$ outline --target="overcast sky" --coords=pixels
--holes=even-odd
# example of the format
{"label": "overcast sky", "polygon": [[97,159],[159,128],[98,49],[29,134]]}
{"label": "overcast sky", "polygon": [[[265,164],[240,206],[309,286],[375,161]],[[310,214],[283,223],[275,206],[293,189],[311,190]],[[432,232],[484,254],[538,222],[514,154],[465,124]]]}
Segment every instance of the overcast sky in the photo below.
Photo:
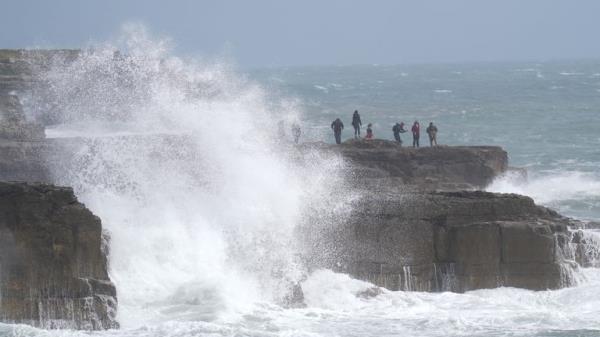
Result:
{"label": "overcast sky", "polygon": [[151,31],[172,37],[178,53],[208,55],[230,54],[241,66],[265,66],[331,64],[384,64],[516,60],[540,60],[574,58],[600,58],[600,0],[594,0],[378,0],[220,0],[208,1],[102,0],[0,0],[0,48],[43,47],[79,47],[91,41],[103,41],[116,36],[121,26],[128,22],[143,22]]}

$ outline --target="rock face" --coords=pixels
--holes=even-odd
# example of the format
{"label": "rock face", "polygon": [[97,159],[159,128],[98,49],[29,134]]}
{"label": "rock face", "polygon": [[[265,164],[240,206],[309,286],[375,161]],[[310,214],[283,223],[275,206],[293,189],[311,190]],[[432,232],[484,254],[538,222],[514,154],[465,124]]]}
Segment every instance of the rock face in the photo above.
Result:
{"label": "rock face", "polygon": [[505,195],[474,191],[457,192],[408,192],[396,195],[372,193],[351,205],[352,211],[344,224],[327,229],[312,228],[304,232],[312,266],[318,268],[331,268],[393,290],[442,291],[464,292],[469,290],[507,286],[536,290],[555,289],[572,285],[574,281],[572,273],[574,266],[569,253],[570,234],[568,230],[569,220],[544,207],[536,206],[530,198],[516,195]]}
{"label": "rock face", "polygon": [[321,144],[308,146],[338,153],[348,161],[348,188],[360,197],[347,206],[351,211],[341,216],[334,226],[314,226],[319,219],[310,219],[302,232],[306,246],[308,264],[315,268],[330,268],[393,290],[446,291],[462,292],[475,289],[509,286],[538,290],[566,287],[575,284],[574,271],[577,267],[577,256],[591,255],[589,245],[574,244],[568,227],[574,224],[572,220],[566,218],[549,209],[535,205],[532,199],[523,196],[498,194],[477,191],[508,170],[507,152],[498,147],[468,147],[404,148],[392,142],[377,139],[376,141],[349,141],[339,146]]}
{"label": "rock face", "polygon": [[70,61],[75,59],[79,54],[80,50],[40,50],[10,49],[0,49],[0,95],[11,94],[18,94],[16,95],[28,94],[36,84],[35,72],[37,69],[44,68],[56,60],[65,61]]}
{"label": "rock face", "polygon": [[13,95],[0,95],[0,139],[21,140],[41,140],[45,138],[44,127],[38,124],[26,121],[25,113],[24,113],[23,108],[17,96]]}
{"label": "rock face", "polygon": [[43,126],[35,123],[27,121],[21,104],[17,96],[13,95],[4,95],[0,94],[0,180],[9,181],[15,180],[20,181],[40,181],[49,182],[50,180],[45,160],[50,152],[50,147],[48,143],[44,142],[45,134]]}
{"label": "rock face", "polygon": [[506,151],[499,147],[487,146],[453,146],[425,147],[417,149],[410,147],[401,147],[395,142],[384,140],[365,141],[361,140],[349,140],[338,146],[321,143],[313,144],[306,144],[304,148],[317,148],[323,151],[328,151],[341,154],[350,165],[349,169],[353,182],[362,185],[386,186],[410,185],[427,190],[440,190],[479,189],[483,188],[492,182],[494,178],[505,172],[508,168],[508,157]]}
{"label": "rock face", "polygon": [[52,179],[47,165],[47,161],[54,148],[50,142],[36,141],[26,141],[0,140],[0,181],[17,181],[40,182],[52,183]]}
{"label": "rock face", "polygon": [[70,188],[56,187],[49,185],[18,183],[0,183],[0,321],[23,323],[45,328],[106,329],[119,327],[116,321],[116,291],[107,274],[106,240],[103,236],[100,219],[78,202]]}
{"label": "rock face", "polygon": [[[24,323],[47,328],[107,329],[119,327],[115,319],[117,303],[115,288],[107,275],[107,236],[103,235],[100,220],[78,202],[70,188],[56,187],[48,185],[6,182],[0,182],[0,321]],[[50,140],[46,140],[43,126],[27,119],[21,102],[16,95],[27,98],[34,94],[37,85],[42,85],[35,76],[35,71],[46,67],[55,60],[69,61],[75,58],[79,51],[0,50],[0,181],[53,182],[49,167],[57,158],[52,156],[59,145]]]}

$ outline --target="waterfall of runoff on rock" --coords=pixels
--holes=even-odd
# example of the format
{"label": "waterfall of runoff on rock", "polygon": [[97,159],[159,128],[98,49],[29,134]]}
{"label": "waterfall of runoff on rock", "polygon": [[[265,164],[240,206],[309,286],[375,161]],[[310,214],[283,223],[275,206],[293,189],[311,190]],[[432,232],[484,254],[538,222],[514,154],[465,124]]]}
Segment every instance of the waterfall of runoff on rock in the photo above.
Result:
{"label": "waterfall of runoff on rock", "polygon": [[[485,336],[575,336],[595,333],[591,329],[600,329],[600,317],[596,311],[600,304],[600,275],[596,269],[581,269],[585,280],[576,287],[540,292],[508,288],[472,291],[465,294],[385,291],[373,298],[359,296],[373,285],[322,269],[308,275],[298,258],[294,231],[307,207],[344,216],[346,209],[335,188],[344,181],[337,173],[344,162],[314,152],[307,165],[298,166],[287,154],[289,150],[277,139],[278,121],[300,119],[301,112],[293,100],[271,100],[268,91],[236,74],[227,64],[200,62],[173,57],[165,40],[149,38],[142,28],[133,26],[116,45],[99,45],[65,67],[61,62],[43,74],[49,89],[36,104],[47,120],[58,124],[46,131],[50,137],[79,137],[65,152],[66,159],[53,170],[59,182],[73,186],[79,198],[101,218],[110,236],[110,274],[118,289],[120,330],[93,333],[110,336],[341,336],[361,335],[444,336],[454,335]],[[31,327],[0,324],[0,335],[17,334],[32,336],[88,335],[84,332],[39,330]],[[300,280],[307,308],[287,309],[280,305],[295,283]]]}
{"label": "waterfall of runoff on rock", "polygon": [[117,46],[105,45],[87,51],[73,63],[54,66],[42,75],[47,87],[43,100],[54,105],[44,117],[62,124],[48,130],[50,137],[78,137],[77,144],[65,151],[65,163],[58,163],[54,171],[57,181],[74,188],[79,198],[100,217],[110,236],[110,274],[117,287],[120,306],[119,319],[125,327],[147,320],[176,319],[211,320],[248,309],[249,305],[259,302],[282,303],[306,274],[297,257],[294,234],[305,207],[335,207],[329,194],[340,181],[335,172],[342,163],[339,159],[314,153],[308,164],[301,167],[288,158],[291,146],[282,143],[277,133],[280,119],[288,125],[300,117],[292,102],[271,102],[261,88],[236,75],[226,64],[185,61],[170,54],[165,40],[152,40],[141,27],[129,27],[118,45],[124,53],[117,52]]}

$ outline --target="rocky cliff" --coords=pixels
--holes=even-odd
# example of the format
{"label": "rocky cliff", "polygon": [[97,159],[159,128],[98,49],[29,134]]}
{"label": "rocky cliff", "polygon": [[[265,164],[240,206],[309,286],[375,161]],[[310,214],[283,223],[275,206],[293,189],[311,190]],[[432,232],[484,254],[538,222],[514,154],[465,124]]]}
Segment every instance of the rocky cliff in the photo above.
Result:
{"label": "rocky cliff", "polygon": [[[116,290],[107,274],[107,236],[103,235],[100,220],[78,202],[70,188],[36,184],[12,182],[0,182],[0,321],[25,323],[45,328],[105,329],[119,327],[115,319],[117,305]],[[57,144],[45,139],[44,128],[35,122],[28,121],[18,98],[14,95],[0,94],[0,181],[36,181],[53,182],[49,172],[49,164]]]}
{"label": "rocky cliff", "polygon": [[351,140],[339,146],[320,144],[304,145],[300,152],[314,147],[341,155],[348,164],[346,170],[349,193],[360,196],[348,205],[350,212],[339,216],[335,225],[322,226],[317,219],[310,219],[302,231],[307,252],[307,263],[314,268],[331,268],[394,290],[445,291],[461,292],[476,289],[509,286],[538,290],[562,288],[576,283],[577,256],[584,256],[590,250],[582,238],[575,244],[569,226],[577,225],[575,221],[566,218],[549,209],[535,205],[532,199],[522,196],[489,193],[478,191],[508,169],[507,153],[499,147],[442,147],[414,149],[401,147],[389,140],[357,141]]}
{"label": "rocky cliff", "polygon": [[5,181],[40,181],[49,182],[51,181],[46,163],[46,160],[51,152],[51,145],[45,141],[45,134],[43,126],[31,121],[27,120],[22,106],[18,97],[14,95],[6,95],[0,94],[0,180]]}
{"label": "rocky cliff", "polygon": [[106,255],[107,243],[103,234],[100,220],[78,202],[70,188],[56,187],[49,185],[1,182],[0,190],[0,321],[25,323],[45,328],[105,329],[119,327],[115,319],[117,302],[115,288],[108,276]]}
{"label": "rocky cliff", "polygon": [[451,192],[423,192],[407,191],[400,194],[376,193],[372,190],[351,205],[352,211],[342,224],[328,228],[308,226],[303,232],[309,255],[309,264],[315,268],[331,268],[394,290],[441,291],[462,291],[507,286],[537,290],[562,288],[574,284],[573,270],[577,267],[570,252],[571,234],[568,229],[569,220],[544,207],[536,206],[530,198],[516,195],[506,195],[475,191]]}
{"label": "rocky cliff", "polygon": [[391,186],[409,185],[424,190],[439,190],[482,189],[508,169],[508,155],[501,147],[491,146],[453,146],[425,147],[416,149],[411,147],[401,147],[395,142],[384,140],[365,141],[361,140],[349,140],[338,146],[322,143],[310,143],[302,145],[301,150],[317,149],[322,151],[340,154],[348,163],[348,174],[350,181],[356,185]]}
{"label": "rocky cliff", "polygon": [[0,49],[0,95],[13,94],[21,95],[25,96],[29,95],[36,85],[38,81],[36,77],[36,71],[43,69],[47,69],[54,61],[67,62],[74,60],[79,54],[80,50],[45,50],[7,49]]}
{"label": "rocky cliff", "polygon": [[[115,319],[117,302],[115,288],[108,277],[106,253],[107,247],[100,220],[77,201],[71,189],[46,185],[3,182],[0,187],[0,321],[25,323],[45,328],[105,329],[119,327]],[[35,79],[32,72],[33,67],[48,63],[53,52],[0,50],[0,181],[36,181],[51,182],[47,162],[54,147],[52,143],[45,140],[44,127],[27,118],[16,92],[25,96],[33,90]]]}

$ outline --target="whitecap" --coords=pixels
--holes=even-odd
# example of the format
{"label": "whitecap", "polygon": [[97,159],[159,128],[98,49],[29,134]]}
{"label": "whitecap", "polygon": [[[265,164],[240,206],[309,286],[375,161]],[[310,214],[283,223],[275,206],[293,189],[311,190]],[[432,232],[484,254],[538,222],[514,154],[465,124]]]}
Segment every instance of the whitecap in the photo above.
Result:
{"label": "whitecap", "polygon": [[330,90],[326,87],[319,85],[314,85],[313,87],[318,90],[323,91],[321,92],[328,93],[329,91]]}
{"label": "whitecap", "polygon": [[565,71],[558,73],[563,76],[577,76],[584,75],[583,73],[579,72],[568,72]]}
{"label": "whitecap", "polygon": [[555,172],[543,174],[539,174],[525,181],[520,174],[509,173],[495,180],[487,189],[488,191],[502,193],[515,193],[525,195],[531,197],[538,203],[549,206],[558,206],[562,203],[573,201],[584,202],[595,200],[600,198],[600,179],[592,174],[584,172],[576,171],[574,172]]}

